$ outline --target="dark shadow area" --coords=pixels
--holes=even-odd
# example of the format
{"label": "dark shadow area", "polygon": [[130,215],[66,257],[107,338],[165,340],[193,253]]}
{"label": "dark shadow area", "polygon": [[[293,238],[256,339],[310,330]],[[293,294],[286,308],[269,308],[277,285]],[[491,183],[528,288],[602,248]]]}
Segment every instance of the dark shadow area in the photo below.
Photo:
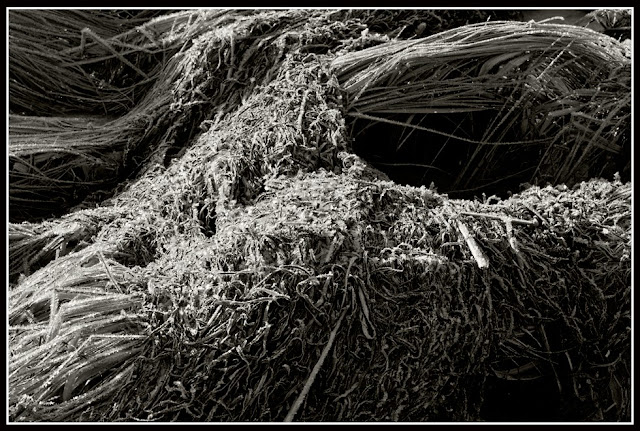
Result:
{"label": "dark shadow area", "polygon": [[[355,153],[389,176],[391,180],[400,184],[414,186],[435,186],[438,192],[448,194],[450,198],[471,199],[485,195],[506,198],[512,193],[516,193],[529,185],[557,185],[552,176],[554,169],[549,160],[561,161],[572,149],[545,136],[537,136],[530,126],[503,131],[499,137],[499,145],[480,142],[496,142],[496,138],[485,140],[483,135],[496,116],[494,110],[470,113],[442,114],[411,114],[387,115],[380,121],[358,118],[352,120],[350,125],[353,149]],[[569,186],[588,179],[600,177],[611,180],[618,171],[623,182],[631,181],[630,131],[626,131],[618,138],[623,150],[621,154],[593,153],[584,159],[583,166],[573,172],[569,180],[563,182]],[[420,129],[403,125],[407,123],[418,126]]]}
{"label": "dark shadow area", "polygon": [[484,403],[481,412],[482,419],[491,422],[542,422],[571,421],[580,419],[568,417],[561,407],[561,399],[554,377],[544,377],[534,380],[506,380],[495,377],[489,377],[485,386]]}
{"label": "dark shadow area", "polygon": [[[505,197],[511,192],[518,192],[521,183],[530,181],[544,149],[540,144],[525,144],[495,146],[478,144],[491,117],[485,113],[463,113],[446,115],[431,114],[416,116],[402,115],[390,116],[389,120],[405,123],[413,117],[413,124],[419,123],[419,127],[435,131],[420,130],[400,125],[357,119],[352,124],[353,148],[357,154],[385,173],[395,182],[416,187],[433,185],[440,192],[455,198],[472,198],[483,193]],[[514,132],[501,138],[505,142],[519,140]]]}

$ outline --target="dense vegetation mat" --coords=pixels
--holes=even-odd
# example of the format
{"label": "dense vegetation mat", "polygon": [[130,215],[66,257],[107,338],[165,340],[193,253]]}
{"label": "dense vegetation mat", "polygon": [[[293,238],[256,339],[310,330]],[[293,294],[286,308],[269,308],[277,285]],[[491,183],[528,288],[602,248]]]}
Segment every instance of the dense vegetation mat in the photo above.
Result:
{"label": "dense vegetation mat", "polygon": [[[631,183],[619,174],[567,184],[537,181],[506,198],[486,193],[473,199],[454,199],[433,187],[400,185],[353,151],[353,119],[371,116],[379,123],[394,121],[383,109],[425,110],[424,100],[469,114],[476,101],[503,112],[507,105],[491,76],[475,102],[470,95],[480,87],[461,82],[504,65],[521,69],[502,88],[522,103],[545,102],[554,113],[566,102],[563,127],[545,136],[551,152],[563,133],[574,158],[551,163],[558,168],[575,169],[590,160],[589,151],[615,154],[600,145],[601,139],[624,136],[629,123],[626,74],[612,75],[599,92],[573,95],[572,73],[590,76],[597,57],[627,67],[623,45],[586,29],[548,24],[497,22],[460,27],[473,13],[393,11],[286,11],[191,11],[154,17],[139,29],[174,18],[173,37],[182,38],[157,74],[137,66],[154,83],[130,110],[83,122],[77,113],[63,117],[15,113],[10,120],[10,204],[27,213],[55,193],[65,194],[90,181],[118,183],[109,200],[88,201],[62,216],[9,224],[9,412],[11,421],[447,421],[516,420],[629,421],[631,414]],[[428,92],[437,74],[448,74],[459,70],[458,105],[442,86]],[[526,118],[514,102],[513,109],[478,148],[504,141],[500,128]],[[420,103],[394,91],[393,75],[405,84],[418,78]],[[454,23],[448,32],[406,42],[403,37],[427,36],[436,16]],[[16,185],[30,185],[39,198],[16,200]],[[525,76],[553,71],[543,89]],[[485,41],[513,42],[509,56]],[[522,126],[538,140],[540,121]],[[522,59],[524,40],[538,60]],[[450,50],[434,49],[438,38],[446,39]],[[118,170],[137,172],[122,183]],[[135,36],[127,30],[102,41]],[[593,104],[610,103],[598,111]]]}

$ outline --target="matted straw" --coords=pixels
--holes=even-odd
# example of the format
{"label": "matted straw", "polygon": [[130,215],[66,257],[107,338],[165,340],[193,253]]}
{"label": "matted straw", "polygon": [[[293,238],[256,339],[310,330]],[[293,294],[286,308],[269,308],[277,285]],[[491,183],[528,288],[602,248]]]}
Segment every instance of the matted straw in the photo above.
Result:
{"label": "matted straw", "polygon": [[[78,212],[64,220],[41,225],[17,225],[11,230],[16,241],[33,240],[35,245],[24,244],[22,256],[28,257],[38,246],[47,251],[74,230],[72,223],[102,210],[114,216],[98,220],[88,239],[93,244],[52,260],[10,288],[10,359],[9,410],[12,421],[409,421],[467,421],[487,419],[484,407],[492,401],[489,390],[498,381],[538,380],[553,384],[542,401],[561,394],[564,420],[630,420],[630,400],[631,184],[599,179],[569,187],[533,187],[509,199],[455,200],[429,189],[396,185],[349,150],[342,95],[329,63],[336,58],[330,51],[312,52],[320,44],[354,33],[324,15],[310,19],[273,12],[271,24],[283,26],[268,35],[278,56],[257,64],[270,75],[259,88],[227,84],[229,108],[206,124],[205,131],[168,167],[149,168],[106,207]],[[243,52],[238,44],[224,54],[222,76],[249,78],[247,67],[236,70],[232,65],[247,64],[265,45],[247,36]],[[208,75],[209,56],[221,51],[215,46],[203,56],[192,53],[189,65],[201,80],[192,84],[210,91],[219,84],[216,74]],[[193,87],[184,79],[181,91]],[[209,47],[203,36],[199,49]]]}
{"label": "matted straw", "polygon": [[[302,26],[312,31],[311,25],[303,24],[303,20],[322,22],[338,31],[344,31],[344,24],[328,19],[325,12],[291,11],[247,11],[191,11],[159,18],[176,25],[161,36],[171,40],[174,48],[182,41],[183,50],[174,53],[158,73],[152,88],[135,107],[119,118],[102,119],[91,117],[58,118],[48,119],[40,117],[11,116],[9,129],[10,185],[11,217],[13,221],[50,217],[72,208],[92,193],[100,191],[113,192],[114,183],[143,169],[168,163],[167,154],[179,152],[189,139],[208,127],[224,114],[238,106],[255,87],[271,80],[281,61],[287,44],[300,43],[303,33],[295,27]],[[328,39],[327,34],[305,35],[320,42]],[[88,204],[93,205],[103,199],[90,197]]]}
{"label": "matted straw", "polygon": [[121,11],[121,16],[115,11],[84,11],[46,10],[10,10],[9,15],[9,40],[10,104],[15,113],[25,112],[31,115],[45,115],[75,113],[113,115],[125,112],[136,104],[149,88],[164,66],[166,59],[181,49],[186,41],[205,30],[203,26],[192,24],[206,20],[212,23],[226,11],[185,11],[169,14],[165,11],[138,11],[133,18],[127,17],[128,11]]}
{"label": "matted straw", "polygon": [[[347,108],[351,117],[371,122],[381,122],[426,133],[425,145],[442,146],[431,150],[436,156],[421,163],[449,171],[453,178],[442,188],[451,192],[475,190],[515,176],[522,182],[546,184],[574,183],[594,175],[612,175],[619,167],[629,146],[630,114],[630,61],[623,46],[617,41],[587,28],[558,24],[497,21],[463,26],[422,39],[390,42],[335,58],[331,65],[347,95]],[[457,144],[471,153],[458,170],[452,170],[445,161],[437,160],[443,149]],[[473,124],[474,131],[445,129],[449,117],[454,122]],[[527,164],[518,154],[525,145],[536,149],[527,149],[530,159]]]}

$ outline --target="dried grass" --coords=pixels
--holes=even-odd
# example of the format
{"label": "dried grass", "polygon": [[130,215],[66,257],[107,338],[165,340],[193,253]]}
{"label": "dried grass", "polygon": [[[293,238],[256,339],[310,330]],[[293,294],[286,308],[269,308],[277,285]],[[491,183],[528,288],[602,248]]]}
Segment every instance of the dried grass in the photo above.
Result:
{"label": "dried grass", "polygon": [[[626,159],[630,146],[629,134],[631,117],[630,60],[621,44],[613,39],[586,28],[560,24],[496,21],[463,26],[422,39],[391,42],[337,57],[331,65],[346,92],[349,115],[360,120],[389,123],[406,129],[423,131],[423,146],[434,146],[428,153],[433,159],[422,162],[433,168],[448,171],[452,179],[436,183],[441,190],[455,192],[477,190],[515,176],[510,181],[544,185],[564,183],[571,185],[594,176],[610,176],[622,168],[614,162]],[[461,167],[449,167],[441,155],[444,148],[458,145],[459,150],[449,149],[454,153],[469,153]],[[450,122],[459,126],[452,130],[446,125]]]}
{"label": "dried grass", "polygon": [[[269,83],[282,61],[285,49],[302,41],[310,45],[320,45],[328,39],[337,45],[339,37],[331,38],[331,34],[348,31],[342,22],[329,20],[323,13],[294,10],[290,11],[266,11],[260,14],[250,11],[212,11],[188,11],[162,17],[131,30],[131,34],[145,34],[151,25],[158,25],[159,36],[169,41],[163,51],[168,57],[153,78],[151,90],[143,95],[123,116],[116,118],[85,117],[34,117],[14,115],[10,117],[9,138],[11,220],[15,222],[58,216],[86,199],[86,206],[92,206],[110,196],[115,183],[144,169],[169,163],[170,157],[182,149],[185,143],[216,122],[224,114],[236,108],[258,85]],[[50,72],[52,78],[65,83],[64,74]],[[149,41],[143,37],[138,43],[142,53]],[[67,97],[74,106],[78,106],[70,89]],[[326,27],[313,27],[321,21]],[[331,33],[325,35],[323,28]],[[107,61],[101,58],[96,63]]]}
{"label": "dried grass", "polygon": [[[242,17],[197,39],[188,50],[174,56],[160,83],[172,91],[143,101],[136,114],[200,107],[183,117],[159,113],[147,117],[156,127],[177,122],[202,131],[169,166],[149,162],[156,147],[150,144],[144,171],[106,205],[42,223],[10,224],[10,275],[24,274],[9,290],[9,408],[11,421],[445,421],[482,421],[486,390],[492,380],[551,379],[558,384],[567,420],[630,420],[631,183],[598,179],[569,186],[532,187],[508,199],[456,200],[430,189],[397,185],[350,151],[345,102],[338,78],[332,73],[337,53],[357,49],[368,37],[360,35],[362,21],[328,11],[310,16],[301,12],[275,11],[260,17]],[[142,127],[158,146],[170,135]]]}

